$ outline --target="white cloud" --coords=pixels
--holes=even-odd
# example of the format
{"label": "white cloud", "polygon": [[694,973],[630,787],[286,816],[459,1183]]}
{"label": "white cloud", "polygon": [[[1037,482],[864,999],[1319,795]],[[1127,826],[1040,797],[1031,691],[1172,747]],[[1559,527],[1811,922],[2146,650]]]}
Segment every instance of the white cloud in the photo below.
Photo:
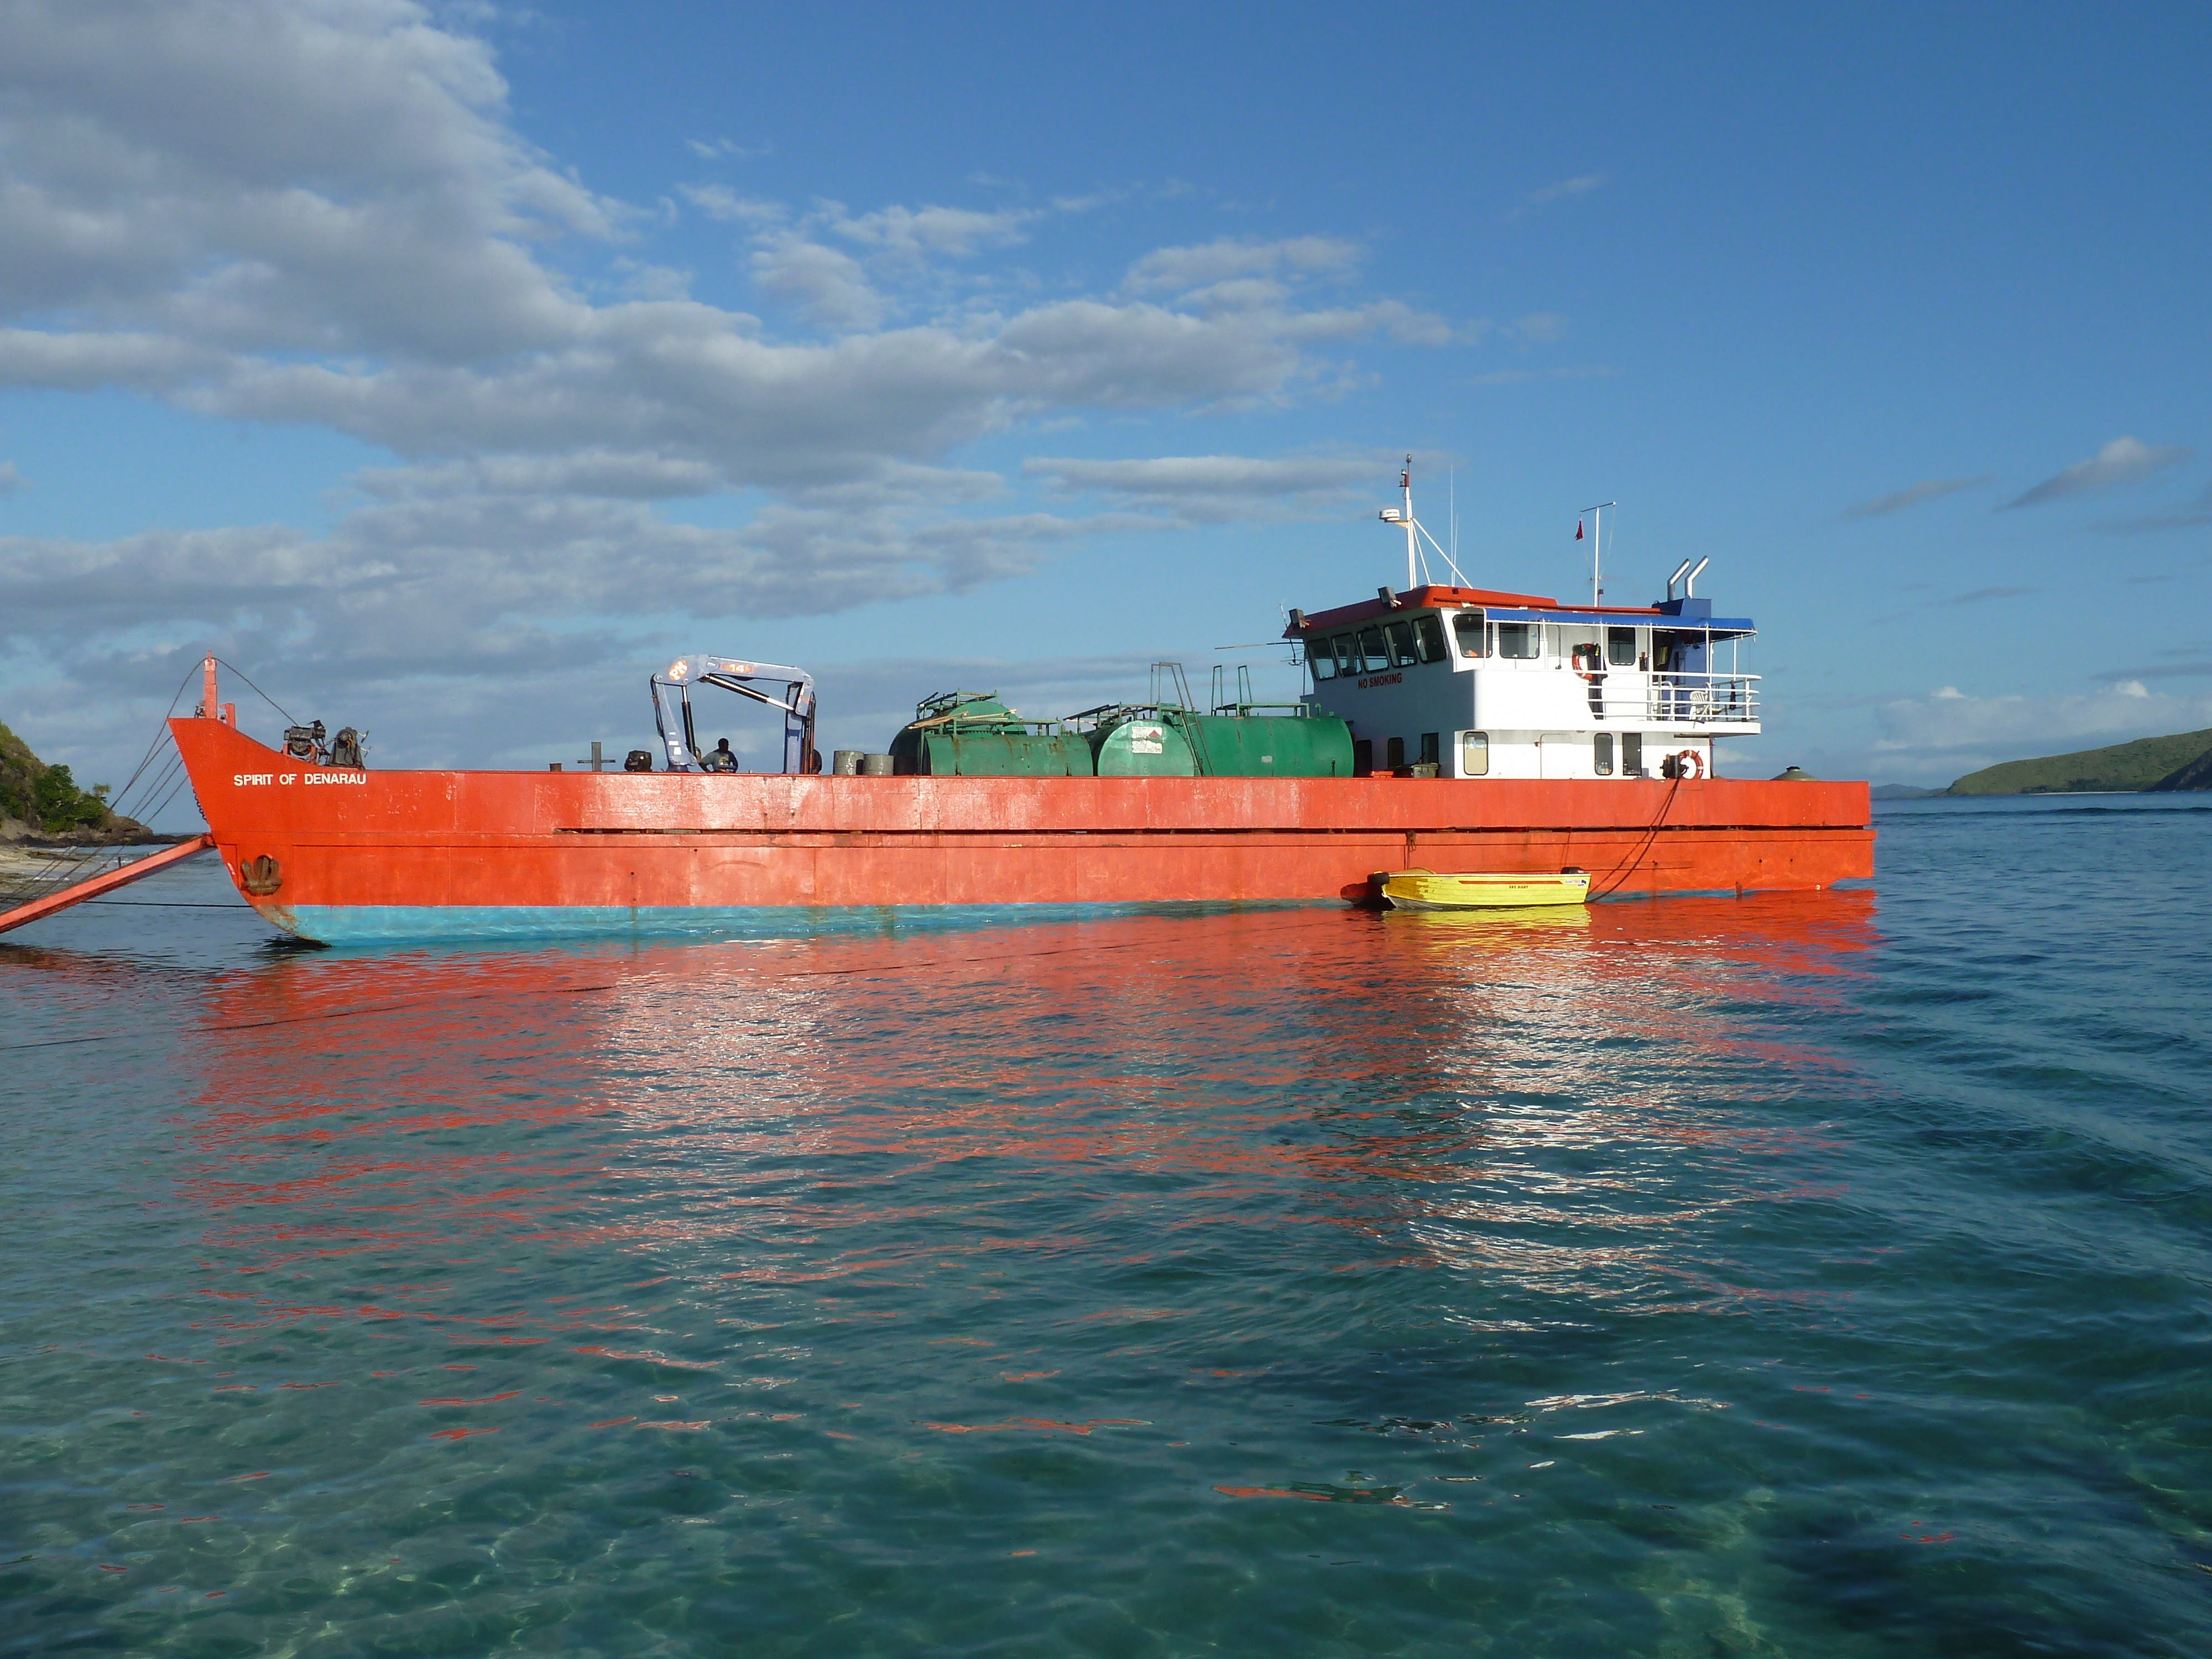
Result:
{"label": "white cloud", "polygon": [[2018,507],[2132,482],[2188,459],[2192,451],[2178,446],[2148,446],[2133,437],[2123,435],[2106,443],[2094,457],[2068,468],[2003,504],[2006,508]]}
{"label": "white cloud", "polygon": [[678,185],[679,192],[708,217],[721,222],[757,225],[780,224],[787,219],[790,212],[781,203],[741,196],[719,183],[701,185]]}
{"label": "white cloud", "polygon": [[872,328],[884,320],[889,310],[888,301],[874,289],[859,263],[848,255],[793,231],[774,235],[751,258],[755,277],[771,295],[793,306],[811,320],[832,329],[859,331]]}
{"label": "white cloud", "polygon": [[13,461],[0,461],[0,496],[14,494],[27,486],[27,482]]}
{"label": "white cloud", "polygon": [[730,488],[805,489],[872,480],[891,462],[929,467],[953,448],[1018,422],[1091,410],[1165,410],[1267,401],[1332,383],[1340,370],[1308,354],[1366,337],[1437,345],[1455,337],[1445,321],[1392,299],[1308,310],[1281,284],[1356,266],[1356,246],[1319,237],[1169,250],[1139,265],[1164,281],[1245,270],[1277,272],[1278,291],[1218,295],[1212,307],[1076,298],[889,328],[913,303],[885,273],[1018,240],[1032,215],[933,205],[854,213],[834,203],[779,222],[784,209],[702,183],[684,192],[697,210],[747,227],[762,293],[830,337],[769,340],[759,318],[681,298],[687,273],[623,256],[616,275],[635,297],[594,306],[538,258],[538,245],[558,234],[606,241],[641,220],[557,171],[504,125],[505,87],[483,43],[441,28],[408,0],[202,0],[130,15],[89,6],[31,3],[16,9],[0,70],[0,384],[69,389],[130,387],[221,418],[324,424],[416,459],[539,452],[640,452],[717,467]]}
{"label": "white cloud", "polygon": [[1874,748],[1885,767],[1896,763],[1923,775],[1942,766],[1954,777],[2002,761],[2055,754],[2151,736],[2212,727],[2212,694],[2181,696],[2150,690],[2139,680],[2131,678],[2088,692],[2049,696],[1973,696],[1947,686],[1923,698],[1897,700],[1881,705],[1875,712],[1881,737]]}
{"label": "white cloud", "polygon": [[1221,522],[1316,509],[1336,503],[1348,489],[1364,483],[1380,487],[1389,482],[1389,463],[1364,456],[1313,456],[1273,459],[1212,455],[1128,459],[1033,458],[1024,462],[1024,474],[1043,480],[1056,495],[1099,492],[1148,509],[1170,511],[1188,522]]}
{"label": "white cloud", "polygon": [[696,155],[704,160],[717,160],[727,157],[742,162],[763,158],[773,152],[773,146],[744,147],[725,136],[711,141],[690,138],[684,141],[687,147]]}
{"label": "white cloud", "polygon": [[489,455],[416,466],[367,469],[355,475],[353,483],[366,494],[387,500],[467,495],[580,495],[646,500],[702,495],[728,487],[721,471],[706,461],[684,459],[649,453],[621,453],[602,450],[583,450],[563,455]]}
{"label": "white cloud", "polygon": [[504,125],[505,88],[483,42],[434,27],[422,7],[393,0],[294,4],[266,0],[125,7],[21,0],[9,15],[0,77],[0,288],[15,314],[58,314],[81,326],[151,330],[235,350],[382,351],[447,362],[573,338],[583,307],[531,254],[528,245],[557,234],[612,237],[627,213],[557,172]]}
{"label": "white cloud", "polygon": [[1986,475],[1970,478],[1922,480],[1904,489],[1849,506],[1838,515],[1842,520],[1851,520],[1894,513],[1926,501],[1984,486],[1992,481]]}
{"label": "white cloud", "polygon": [[0,327],[0,386],[24,386],[61,390],[85,390],[116,385],[160,392],[220,374],[233,361],[228,354],[185,340],[144,332],[72,332]]}
{"label": "white cloud", "polygon": [[1282,274],[1342,276],[1352,273],[1363,257],[1363,250],[1351,242],[1317,237],[1300,237],[1266,242],[1223,239],[1206,245],[1157,250],[1134,263],[1123,283],[1131,294],[1146,294],[1189,291],[1237,277]]}
{"label": "white cloud", "polygon": [[940,206],[892,207],[858,216],[848,216],[840,204],[827,204],[823,220],[836,234],[855,242],[914,260],[933,255],[959,258],[969,256],[983,248],[1008,246],[1024,240],[1024,225],[1040,216],[1029,210],[988,212]]}
{"label": "white cloud", "polygon": [[1395,300],[1383,300],[1357,307],[1282,315],[1277,325],[1286,337],[1303,341],[1353,339],[1380,333],[1401,344],[1437,346],[1469,341],[1480,331],[1480,325],[1459,329],[1435,313],[1422,312]]}
{"label": "white cloud", "polygon": [[396,489],[387,476],[377,497],[346,514],[327,536],[276,525],[184,532],[153,532],[96,543],[50,538],[0,537],[0,612],[7,637],[21,647],[69,640],[64,655],[97,659],[117,632],[154,626],[176,635],[253,641],[257,654],[287,659],[292,678],[310,684],[416,675],[482,673],[535,657],[570,618],[602,614],[762,618],[832,611],[883,599],[963,589],[1030,568],[1048,545],[1100,532],[1154,528],[1162,521],[1125,514],[1071,519],[1042,514],[919,520],[897,508],[772,505],[741,530],[709,529],[663,520],[641,502],[593,496],[437,488]]}
{"label": "white cloud", "polygon": [[[1169,485],[1104,489],[1117,510],[1088,516],[980,509],[1006,482],[952,463],[961,447],[1020,425],[1276,403],[1343,383],[1351,368],[1328,354],[1368,339],[1434,346],[1462,336],[1403,301],[1335,293],[1323,307],[1301,295],[1358,274],[1358,245],[1316,236],[1168,249],[1135,262],[1124,292],[1014,303],[1020,276],[959,268],[1036,234],[1042,213],[942,205],[790,208],[702,181],[680,191],[691,212],[733,227],[766,306],[762,317],[687,298],[690,274],[644,247],[673,217],[608,199],[514,133],[492,50],[414,0],[189,0],[142,5],[9,0],[0,13],[0,386],[132,391],[216,419],[319,425],[386,448],[401,463],[359,473],[330,532],[246,525],[91,540],[0,540],[0,620],[33,706],[82,702],[71,675],[149,688],[210,638],[307,687],[360,686],[399,708],[404,687],[605,661],[629,647],[606,616],[775,617],[958,588],[1024,569],[1070,538],[1186,520],[1194,511]],[[672,523],[653,501],[758,490],[751,522],[722,530]],[[1326,498],[1309,475],[1238,495],[1255,514]],[[726,139],[692,147],[739,157]]]}
{"label": "white cloud", "polygon": [[690,300],[693,273],[686,269],[649,264],[619,256],[612,262],[617,289],[624,299],[650,301],[678,301]]}
{"label": "white cloud", "polygon": [[978,502],[1006,495],[1006,483],[999,474],[990,471],[883,461],[866,476],[819,483],[789,486],[782,494],[801,505],[843,507],[939,505]]}
{"label": "white cloud", "polygon": [[1311,371],[1301,344],[1416,325],[1385,304],[1361,311],[1206,319],[1150,305],[1071,299],[957,330],[939,325],[855,335],[831,342],[775,343],[760,338],[754,319],[693,303],[629,303],[597,311],[576,347],[483,366],[372,366],[242,358],[170,395],[183,405],[230,418],[319,422],[413,456],[601,448],[714,460],[733,486],[786,488],[872,477],[886,460],[933,463],[952,448],[1030,417],[1090,410],[1137,412],[1272,399],[1290,394]]}

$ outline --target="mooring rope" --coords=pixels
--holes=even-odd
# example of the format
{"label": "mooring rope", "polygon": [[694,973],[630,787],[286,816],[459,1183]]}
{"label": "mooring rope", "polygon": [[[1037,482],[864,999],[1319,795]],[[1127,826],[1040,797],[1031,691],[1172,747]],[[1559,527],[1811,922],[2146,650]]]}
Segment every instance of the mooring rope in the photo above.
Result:
{"label": "mooring rope", "polygon": [[302,724],[272,697],[264,690],[241,669],[222,659],[216,658],[217,664],[241,680],[281,716],[288,726]]}
{"label": "mooring rope", "polygon": [[1616,867],[1615,878],[1610,884],[1590,896],[1596,898],[1608,896],[1624,884],[1654,842],[1668,814],[1682,779],[1678,773],[1662,804],[1658,813],[1650,825],[1644,841],[1626,861]]}
{"label": "mooring rope", "polygon": [[[144,753],[123,785],[105,804],[112,815],[152,825],[152,821],[173,801],[184,781],[181,754],[176,750],[168,722],[199,668],[196,663],[179,683]],[[97,844],[77,849],[38,849],[38,854],[47,860],[46,867],[27,869],[0,878],[0,900],[11,908],[59,892],[103,871],[102,866],[111,859],[118,866],[127,861],[112,844]],[[149,781],[149,768],[155,768]]]}

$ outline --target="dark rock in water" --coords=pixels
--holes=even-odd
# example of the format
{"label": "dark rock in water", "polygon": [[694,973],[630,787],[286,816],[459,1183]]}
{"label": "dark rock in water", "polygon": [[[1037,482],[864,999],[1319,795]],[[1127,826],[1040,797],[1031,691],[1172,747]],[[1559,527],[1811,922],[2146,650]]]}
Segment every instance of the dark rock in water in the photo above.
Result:
{"label": "dark rock in water", "polygon": [[2212,749],[2203,753],[2151,786],[2152,792],[2202,791],[2212,788]]}

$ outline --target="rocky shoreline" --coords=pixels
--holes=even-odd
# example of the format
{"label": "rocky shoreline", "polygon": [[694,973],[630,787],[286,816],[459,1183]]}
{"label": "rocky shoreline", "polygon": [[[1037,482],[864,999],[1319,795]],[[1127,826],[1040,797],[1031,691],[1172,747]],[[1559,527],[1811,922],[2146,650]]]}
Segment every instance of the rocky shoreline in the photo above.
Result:
{"label": "rocky shoreline", "polygon": [[94,848],[168,845],[192,839],[198,831],[177,834],[158,833],[133,819],[112,816],[107,824],[98,829],[82,829],[58,834],[48,833],[19,819],[0,817],[0,852],[17,848],[82,850]]}
{"label": "rocky shoreline", "polygon": [[51,837],[0,843],[0,911],[28,899],[60,890],[112,866],[115,860],[106,855],[137,848],[142,857],[156,847],[191,840],[192,836],[143,836],[112,842],[60,842]]}

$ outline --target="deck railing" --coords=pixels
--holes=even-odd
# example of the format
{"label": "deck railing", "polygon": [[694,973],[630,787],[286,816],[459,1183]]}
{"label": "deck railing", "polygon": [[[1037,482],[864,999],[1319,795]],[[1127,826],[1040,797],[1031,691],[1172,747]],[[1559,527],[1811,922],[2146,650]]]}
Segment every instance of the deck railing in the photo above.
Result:
{"label": "deck railing", "polygon": [[1593,691],[1607,720],[1644,720],[1678,725],[1748,725],[1760,720],[1759,676],[1747,674],[1655,672],[1638,686],[1620,684],[1620,681],[1644,677],[1611,672]]}

